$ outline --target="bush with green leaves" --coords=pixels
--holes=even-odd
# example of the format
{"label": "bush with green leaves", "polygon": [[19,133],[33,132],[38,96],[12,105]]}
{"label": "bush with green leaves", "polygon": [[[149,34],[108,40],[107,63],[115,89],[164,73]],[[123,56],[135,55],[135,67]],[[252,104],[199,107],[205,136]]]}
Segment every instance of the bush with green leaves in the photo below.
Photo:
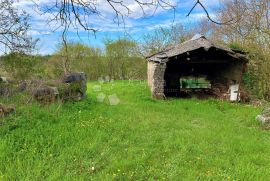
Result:
{"label": "bush with green leaves", "polygon": [[92,47],[78,43],[70,43],[65,46],[64,45],[60,46],[59,50],[45,63],[45,74],[50,78],[56,78],[62,75],[67,71],[72,72],[84,72],[89,80],[97,80],[101,77],[108,77],[111,79],[146,79],[146,61],[139,52],[138,44],[136,42],[126,39],[119,39],[114,41],[110,40],[105,41],[105,51],[100,50],[102,49]]}
{"label": "bush with green leaves", "polygon": [[1,58],[4,69],[9,75],[11,79],[17,80],[21,80],[35,78],[39,78],[43,77],[44,73],[44,71],[43,60],[47,57],[29,55],[18,53],[12,53],[1,57]]}
{"label": "bush with green leaves", "polygon": [[138,45],[136,42],[126,39],[119,39],[115,41],[110,41],[110,40],[105,42],[106,48],[106,54],[105,52],[108,68],[108,76],[113,78],[116,79],[145,79],[146,77],[146,62],[140,54]]}

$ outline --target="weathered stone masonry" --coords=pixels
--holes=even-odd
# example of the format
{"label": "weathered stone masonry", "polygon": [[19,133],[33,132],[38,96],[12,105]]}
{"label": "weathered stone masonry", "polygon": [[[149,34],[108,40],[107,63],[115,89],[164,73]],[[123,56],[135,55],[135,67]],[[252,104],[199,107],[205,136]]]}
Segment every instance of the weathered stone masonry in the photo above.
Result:
{"label": "weathered stone masonry", "polygon": [[148,73],[149,71],[148,78],[148,85],[150,86],[152,94],[153,97],[157,99],[161,99],[165,98],[164,91],[164,84],[165,86],[164,76],[166,68],[166,63],[160,63],[152,62],[148,62]]}

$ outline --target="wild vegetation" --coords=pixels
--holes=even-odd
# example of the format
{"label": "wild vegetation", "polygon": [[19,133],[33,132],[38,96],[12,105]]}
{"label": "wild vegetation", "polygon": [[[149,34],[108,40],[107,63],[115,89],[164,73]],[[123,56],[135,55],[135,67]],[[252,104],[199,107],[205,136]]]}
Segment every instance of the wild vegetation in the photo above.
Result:
{"label": "wild vegetation", "polygon": [[2,64],[6,73],[16,80],[35,79],[43,79],[41,78],[53,79],[58,78],[65,73],[69,71],[75,71],[84,72],[87,74],[88,80],[98,80],[98,78],[108,76],[112,79],[138,79],[142,80],[146,78],[146,62],[139,51],[139,47],[137,43],[127,39],[121,39],[113,41],[108,41],[106,42],[104,51],[100,49],[77,43],[71,43],[67,45],[68,55],[69,61],[66,61],[66,48],[64,45],[59,47],[59,48],[52,56],[35,56],[24,54],[14,53],[1,57]]}
{"label": "wild vegetation", "polygon": [[[151,99],[150,92],[145,81],[114,81],[105,83],[93,82],[88,83],[88,98],[80,102],[75,103],[55,104],[43,107],[39,104],[19,104],[20,97],[15,98],[18,105],[16,115],[1,121],[0,168],[0,177],[4,180],[67,180],[71,179],[82,180],[86,179],[97,180],[176,180],[180,179],[187,180],[264,180],[269,179],[270,132],[262,130],[255,117],[260,112],[260,108],[238,104],[232,104],[216,100],[178,99],[172,99],[164,101],[156,101]],[[112,106],[108,97],[115,94],[119,100],[119,104]],[[100,94],[105,94],[102,100]]]}
{"label": "wild vegetation", "polygon": [[[67,35],[70,28],[79,29],[96,33],[96,29],[85,19],[99,18],[103,11],[94,1],[72,0],[56,0],[42,8],[35,4],[42,14],[50,15],[49,22],[62,28],[61,44],[53,54],[44,56],[34,54],[33,51],[38,40],[33,39],[29,34],[30,27],[28,14],[15,8],[12,0],[2,0],[0,6],[0,96],[0,180],[180,180],[268,180],[270,176],[270,132],[265,130],[255,118],[263,108],[252,105],[231,103],[210,99],[206,100],[190,99],[169,99],[165,101],[152,99],[146,81],[147,63],[145,59],[146,56],[166,49],[189,39],[196,33],[201,33],[214,42],[233,49],[238,52],[245,53],[250,60],[244,79],[244,85],[253,99],[270,100],[270,86],[268,82],[270,77],[270,39],[269,0],[247,0],[225,1],[214,21],[201,1],[197,0],[188,15],[199,5],[208,16],[191,27],[186,27],[179,22],[171,26],[160,27],[141,36],[141,42],[123,36],[113,40],[105,40],[102,48],[69,41]],[[80,101],[62,100],[67,91],[66,82],[60,79],[69,72],[85,72],[88,80],[87,97]],[[125,19],[132,13],[125,1],[105,0],[115,15],[114,22],[125,26]],[[42,104],[34,99],[32,90],[26,93],[28,82],[30,82],[30,89],[40,87],[45,81],[54,97],[49,104]],[[150,8],[175,9],[174,5],[162,0],[153,1],[135,0],[142,14]],[[77,90],[82,88],[76,83],[67,85],[76,96]],[[186,81],[187,87],[194,83]],[[55,96],[56,91],[60,99]],[[18,91],[22,88],[26,91]]]}

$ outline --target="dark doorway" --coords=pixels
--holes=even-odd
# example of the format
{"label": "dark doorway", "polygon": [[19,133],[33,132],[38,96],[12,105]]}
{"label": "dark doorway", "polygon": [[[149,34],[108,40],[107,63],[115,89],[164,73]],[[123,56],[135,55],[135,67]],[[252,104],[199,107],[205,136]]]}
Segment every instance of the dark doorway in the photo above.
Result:
{"label": "dark doorway", "polygon": [[212,91],[216,84],[219,84],[223,86],[223,89],[227,89],[228,80],[221,75],[222,73],[227,71],[228,67],[230,67],[230,63],[221,61],[219,62],[215,62],[211,61],[207,62],[200,62],[182,61],[178,59],[168,61],[164,77],[165,81],[164,92],[166,97],[191,97],[195,96],[199,98],[208,98],[212,96],[215,97]]}

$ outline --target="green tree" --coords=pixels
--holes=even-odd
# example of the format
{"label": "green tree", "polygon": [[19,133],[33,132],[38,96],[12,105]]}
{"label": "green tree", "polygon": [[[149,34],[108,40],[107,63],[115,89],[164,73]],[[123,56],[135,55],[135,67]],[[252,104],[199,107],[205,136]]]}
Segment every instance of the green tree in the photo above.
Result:
{"label": "green tree", "polygon": [[131,79],[136,78],[140,79],[144,77],[145,77],[146,67],[146,62],[140,54],[139,52],[139,48],[136,42],[128,40],[129,39],[119,39],[115,41],[109,41],[105,42],[106,48],[106,56],[108,68],[108,73],[109,77],[117,79]]}
{"label": "green tree", "polygon": [[[73,71],[81,71],[86,73],[89,79],[94,80],[92,79],[97,79],[105,70],[104,71],[102,52],[100,49],[91,47],[78,43],[69,43],[66,47],[62,44],[59,48],[55,53],[49,60],[46,65],[46,71],[47,75],[52,78],[58,77],[66,72],[67,70],[72,72]],[[68,53],[68,57],[69,61],[67,63],[66,58],[66,53]],[[67,47],[67,52],[66,50]]]}
{"label": "green tree", "polygon": [[213,33],[218,37],[222,37],[225,43],[229,45],[237,45],[237,49],[240,49],[248,52],[248,56],[250,60],[249,64],[249,68],[245,78],[246,82],[250,88],[253,93],[262,98],[270,100],[270,85],[269,83],[270,75],[269,71],[270,67],[270,55],[269,51],[270,47],[270,7],[269,0],[262,0],[258,1],[254,0],[241,0],[232,2],[230,1],[225,3],[222,7],[219,17],[220,21],[227,21],[236,18],[234,23],[227,24],[222,26],[214,26]]}
{"label": "green tree", "polygon": [[11,53],[2,57],[1,56],[2,62],[2,63],[6,72],[13,78],[16,80],[22,80],[37,77],[42,77],[42,76],[44,73],[44,68],[42,65],[42,57],[40,56],[27,55],[22,53]]}

